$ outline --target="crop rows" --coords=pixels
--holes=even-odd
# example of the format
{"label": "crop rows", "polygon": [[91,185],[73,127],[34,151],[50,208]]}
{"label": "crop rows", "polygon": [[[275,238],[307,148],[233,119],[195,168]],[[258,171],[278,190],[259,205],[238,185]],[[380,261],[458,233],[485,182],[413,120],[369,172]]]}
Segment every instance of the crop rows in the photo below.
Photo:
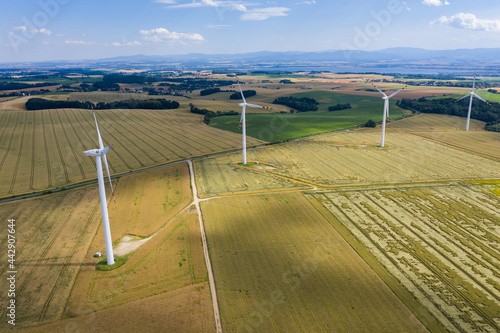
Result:
{"label": "crop rows", "polygon": [[[201,197],[208,197],[216,195],[225,194],[258,191],[264,191],[299,188],[301,185],[274,175],[256,171],[250,168],[236,165],[240,163],[241,153],[232,153],[211,158],[204,158],[195,162],[195,168],[199,193]],[[249,153],[249,160],[253,155]]]}
{"label": "crop rows", "polygon": [[319,184],[332,185],[378,183],[395,183],[421,181],[463,179],[494,179],[500,177],[500,166],[497,162],[438,144],[430,141],[404,134],[390,134],[386,136],[386,149],[375,148],[380,139],[380,134],[367,132],[345,133],[332,134],[260,149],[253,151],[254,159],[276,167],[274,173]]}
{"label": "crop rows", "polygon": [[500,236],[500,198],[487,190],[466,185],[448,185],[431,187],[401,189],[333,191],[315,195],[378,259],[438,320],[451,331],[470,332],[497,332],[500,327]]}
{"label": "crop rows", "polygon": [[[45,190],[95,178],[95,159],[84,155],[82,151],[98,147],[95,123],[90,110],[72,109],[58,109],[60,110],[24,111],[8,111],[0,110],[0,119],[4,125],[0,133],[0,196]],[[107,154],[111,173],[119,173],[187,158],[234,149],[240,146],[241,136],[206,126],[201,121],[199,115],[190,114],[180,110],[108,110],[96,112],[105,146],[113,144],[113,149]],[[260,141],[249,138],[249,146]]]}

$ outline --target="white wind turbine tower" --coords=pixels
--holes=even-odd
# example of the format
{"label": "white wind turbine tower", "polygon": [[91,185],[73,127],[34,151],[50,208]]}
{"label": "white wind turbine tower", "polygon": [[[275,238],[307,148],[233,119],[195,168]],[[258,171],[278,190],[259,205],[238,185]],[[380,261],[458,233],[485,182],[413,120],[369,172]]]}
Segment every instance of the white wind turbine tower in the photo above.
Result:
{"label": "white wind turbine tower", "polygon": [[458,100],[457,101],[457,102],[470,96],[470,99],[468,112],[466,126],[466,131],[470,130],[469,129],[470,120],[472,105],[474,96],[475,97],[489,105],[491,104],[489,103],[476,94],[475,93],[475,88],[476,72],[474,75],[474,79],[473,83],[472,92],[471,92]]}
{"label": "white wind turbine tower", "polygon": [[381,147],[384,147],[386,121],[389,116],[389,102],[390,98],[394,96],[406,88],[406,86],[400,89],[392,94],[388,96],[372,83],[373,86],[381,93],[383,97],[382,98],[384,101],[384,108],[383,117],[382,128]]}
{"label": "white wind turbine tower", "polygon": [[246,153],[246,119],[245,114],[246,108],[247,106],[255,108],[259,108],[270,109],[272,108],[268,107],[252,104],[247,103],[246,101],[237,76],[236,75],[237,82],[241,95],[243,102],[238,105],[242,107],[242,112],[240,120],[240,128],[242,128],[242,132],[243,160],[243,165],[247,164]]}
{"label": "white wind turbine tower", "polygon": [[111,146],[104,148],[103,142],[99,130],[95,113],[92,107],[93,115],[95,120],[99,144],[99,148],[85,151],[83,152],[88,156],[96,156],[96,164],[100,197],[104,233],[107,259],[107,264],[112,266],[115,262],[113,252],[108,213],[106,195],[103,173],[101,161],[101,156],[104,162],[109,180],[113,197],[114,197],[114,193],[106,157],[106,153],[113,147]]}

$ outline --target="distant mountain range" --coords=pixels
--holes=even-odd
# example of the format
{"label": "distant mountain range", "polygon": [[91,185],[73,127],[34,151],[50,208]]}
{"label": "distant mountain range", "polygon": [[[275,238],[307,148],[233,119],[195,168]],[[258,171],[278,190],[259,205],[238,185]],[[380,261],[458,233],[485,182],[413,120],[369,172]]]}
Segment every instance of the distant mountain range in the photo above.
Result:
{"label": "distant mountain range", "polygon": [[415,48],[389,48],[377,51],[343,50],[336,50],[316,52],[274,52],[268,51],[232,54],[208,54],[194,53],[183,55],[144,55],[122,56],[102,59],[73,61],[56,61],[0,64],[0,68],[52,68],[85,67],[125,68],[176,69],[268,69],[307,68],[311,71],[315,68],[343,68],[348,72],[350,67],[358,70],[378,68],[381,73],[384,68],[410,68],[414,69],[423,68],[441,70],[468,70],[473,69],[500,74],[500,49],[494,48],[443,50],[430,50]]}

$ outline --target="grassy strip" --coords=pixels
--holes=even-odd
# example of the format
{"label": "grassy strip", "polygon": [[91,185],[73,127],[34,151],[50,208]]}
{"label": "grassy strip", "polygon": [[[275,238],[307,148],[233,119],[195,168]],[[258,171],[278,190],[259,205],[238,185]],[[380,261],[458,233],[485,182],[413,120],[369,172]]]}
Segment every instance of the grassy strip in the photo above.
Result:
{"label": "grassy strip", "polygon": [[318,211],[336,230],[377,274],[398,297],[427,328],[431,332],[448,332],[435,317],[423,306],[418,302],[408,290],[401,285],[397,279],[393,276],[380,264],[372,253],[362,245],[352,233],[327,209],[315,198],[311,196],[305,196]]}
{"label": "grassy strip", "polygon": [[121,257],[115,256],[115,263],[112,265],[107,265],[107,260],[106,258],[100,261],[96,266],[96,270],[101,271],[110,271],[118,268],[124,265],[128,258],[129,257]]}

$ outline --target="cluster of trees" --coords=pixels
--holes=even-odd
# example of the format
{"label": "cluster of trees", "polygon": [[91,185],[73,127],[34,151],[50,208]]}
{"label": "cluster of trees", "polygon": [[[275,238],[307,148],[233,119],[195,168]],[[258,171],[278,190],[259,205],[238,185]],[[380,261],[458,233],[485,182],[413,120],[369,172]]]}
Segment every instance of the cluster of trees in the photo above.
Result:
{"label": "cluster of trees", "polygon": [[278,82],[281,82],[279,83],[286,84],[295,84],[294,82],[289,79],[284,79]]}
{"label": "cluster of trees", "polygon": [[[417,99],[403,99],[395,104],[400,107],[414,112],[431,113],[453,115],[463,117],[467,117],[469,102],[468,98],[457,102],[455,99],[449,98],[432,99],[422,98]],[[471,118],[486,122],[485,130],[500,131],[500,103],[491,103],[491,105],[487,105],[486,103],[475,101],[471,113]]]}
{"label": "cluster of trees", "polygon": [[219,88],[208,88],[200,91],[200,96],[204,96],[220,92],[222,90]]}
{"label": "cluster of trees", "polygon": [[7,90],[16,90],[33,88],[58,85],[58,84],[45,82],[32,84],[17,82],[0,82],[0,91]]}
{"label": "cluster of trees", "polygon": [[180,104],[178,102],[164,99],[157,99],[139,100],[131,99],[133,100],[113,101],[115,102],[105,103],[101,102],[96,105],[96,109],[175,109],[179,108]]}
{"label": "cluster of trees", "polygon": [[500,92],[496,91],[498,90],[492,89],[488,89],[488,92],[495,94],[500,94]]}
{"label": "cluster of trees", "polygon": [[364,127],[372,127],[372,128],[376,127],[376,122],[371,119],[369,119],[366,123],[361,126]]}
{"label": "cluster of trees", "polygon": [[[256,95],[256,91],[254,90],[244,90],[242,91],[245,98],[248,98]],[[237,99],[242,99],[241,94],[240,92],[236,92],[230,95],[230,99],[239,100]]]}
{"label": "cluster of trees", "polygon": [[345,104],[337,104],[328,108],[328,111],[338,111],[352,108],[349,102]]}
{"label": "cluster of trees", "polygon": [[118,91],[120,90],[120,86],[116,83],[107,81],[97,81],[99,82],[95,82],[92,86],[92,90],[98,90],[100,89],[102,91]]}
{"label": "cluster of trees", "polygon": [[289,97],[279,97],[273,101],[273,104],[278,104],[287,106],[296,110],[299,112],[317,111],[318,109],[319,102],[312,98],[302,97],[303,98]]}
{"label": "cluster of trees", "polygon": [[204,120],[203,120],[205,124],[209,124],[210,123],[210,119],[216,117],[228,115],[239,115],[239,113],[234,111],[223,112],[219,111],[215,112],[205,109],[201,109],[196,107],[192,104],[189,104],[190,108],[190,112],[198,114],[204,115]]}
{"label": "cluster of trees", "polygon": [[70,101],[58,101],[48,100],[40,98],[30,98],[25,104],[27,110],[38,110],[47,109],[70,108],[81,108],[88,109],[92,106],[90,102]]}

